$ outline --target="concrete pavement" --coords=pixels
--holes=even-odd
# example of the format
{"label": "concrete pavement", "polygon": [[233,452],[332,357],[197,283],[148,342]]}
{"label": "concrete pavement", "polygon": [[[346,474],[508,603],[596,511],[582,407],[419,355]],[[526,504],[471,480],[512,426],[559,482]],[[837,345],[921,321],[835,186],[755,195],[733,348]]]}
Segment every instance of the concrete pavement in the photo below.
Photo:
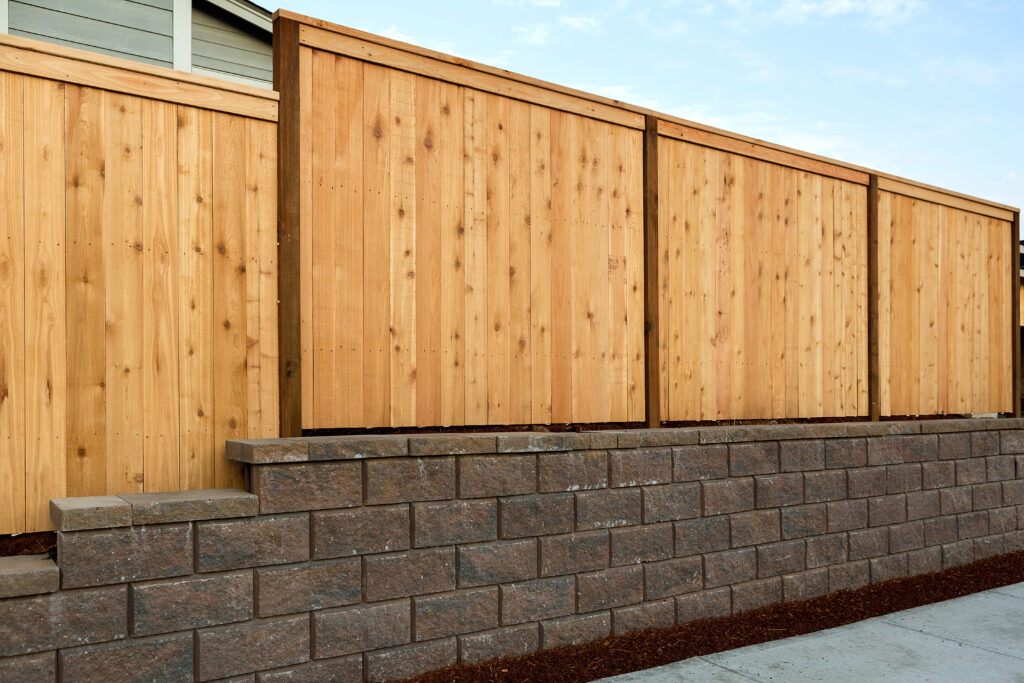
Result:
{"label": "concrete pavement", "polygon": [[1024,582],[1005,587],[810,634],[695,658],[660,667],[604,679],[605,683],[675,683],[683,681],[735,682],[760,681],[877,681],[1024,682]]}

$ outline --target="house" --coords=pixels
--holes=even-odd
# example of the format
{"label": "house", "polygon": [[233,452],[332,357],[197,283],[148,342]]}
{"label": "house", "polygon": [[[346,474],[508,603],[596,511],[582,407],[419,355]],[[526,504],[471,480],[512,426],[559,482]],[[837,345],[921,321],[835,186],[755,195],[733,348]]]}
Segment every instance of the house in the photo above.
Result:
{"label": "house", "polygon": [[247,0],[64,0],[0,0],[0,32],[31,38],[184,71],[268,88],[272,87],[272,31],[271,12]]}

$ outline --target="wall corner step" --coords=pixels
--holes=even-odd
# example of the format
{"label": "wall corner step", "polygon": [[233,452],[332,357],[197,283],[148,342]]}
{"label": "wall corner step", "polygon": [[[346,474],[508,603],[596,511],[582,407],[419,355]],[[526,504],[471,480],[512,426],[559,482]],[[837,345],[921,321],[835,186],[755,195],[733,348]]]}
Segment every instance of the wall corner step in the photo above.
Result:
{"label": "wall corner step", "polygon": [[28,555],[0,557],[0,599],[49,593],[57,591],[59,586],[59,571],[55,562],[46,554]]}

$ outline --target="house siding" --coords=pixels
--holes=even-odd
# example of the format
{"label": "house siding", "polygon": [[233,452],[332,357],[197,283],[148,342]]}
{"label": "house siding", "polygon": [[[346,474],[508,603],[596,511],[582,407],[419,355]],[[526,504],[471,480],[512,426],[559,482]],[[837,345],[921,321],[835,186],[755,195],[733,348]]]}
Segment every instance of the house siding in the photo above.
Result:
{"label": "house siding", "polygon": [[272,48],[269,35],[261,39],[259,30],[247,31],[228,21],[212,8],[207,9],[201,2],[192,6],[192,64],[194,69],[201,69],[229,79],[233,77],[257,81],[271,88],[272,82]]}

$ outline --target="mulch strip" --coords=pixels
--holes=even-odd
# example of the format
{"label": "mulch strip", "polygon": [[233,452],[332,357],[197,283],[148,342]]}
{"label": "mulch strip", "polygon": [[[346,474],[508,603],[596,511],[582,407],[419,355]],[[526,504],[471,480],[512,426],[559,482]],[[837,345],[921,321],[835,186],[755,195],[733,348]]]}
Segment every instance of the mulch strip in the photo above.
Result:
{"label": "mulch strip", "polygon": [[891,580],[852,591],[843,591],[806,601],[778,603],[753,611],[722,618],[703,620],[663,629],[635,632],[609,637],[583,645],[536,652],[529,655],[468,666],[460,664],[411,679],[420,683],[460,683],[505,681],[530,682],[583,682],[663,665],[693,657],[813,632],[899,611],[1024,581],[1024,551],[981,560],[966,566],[926,575]]}
{"label": "mulch strip", "polygon": [[0,535],[0,557],[23,555],[43,554],[48,552],[56,546],[56,532],[40,532],[11,535]]}

